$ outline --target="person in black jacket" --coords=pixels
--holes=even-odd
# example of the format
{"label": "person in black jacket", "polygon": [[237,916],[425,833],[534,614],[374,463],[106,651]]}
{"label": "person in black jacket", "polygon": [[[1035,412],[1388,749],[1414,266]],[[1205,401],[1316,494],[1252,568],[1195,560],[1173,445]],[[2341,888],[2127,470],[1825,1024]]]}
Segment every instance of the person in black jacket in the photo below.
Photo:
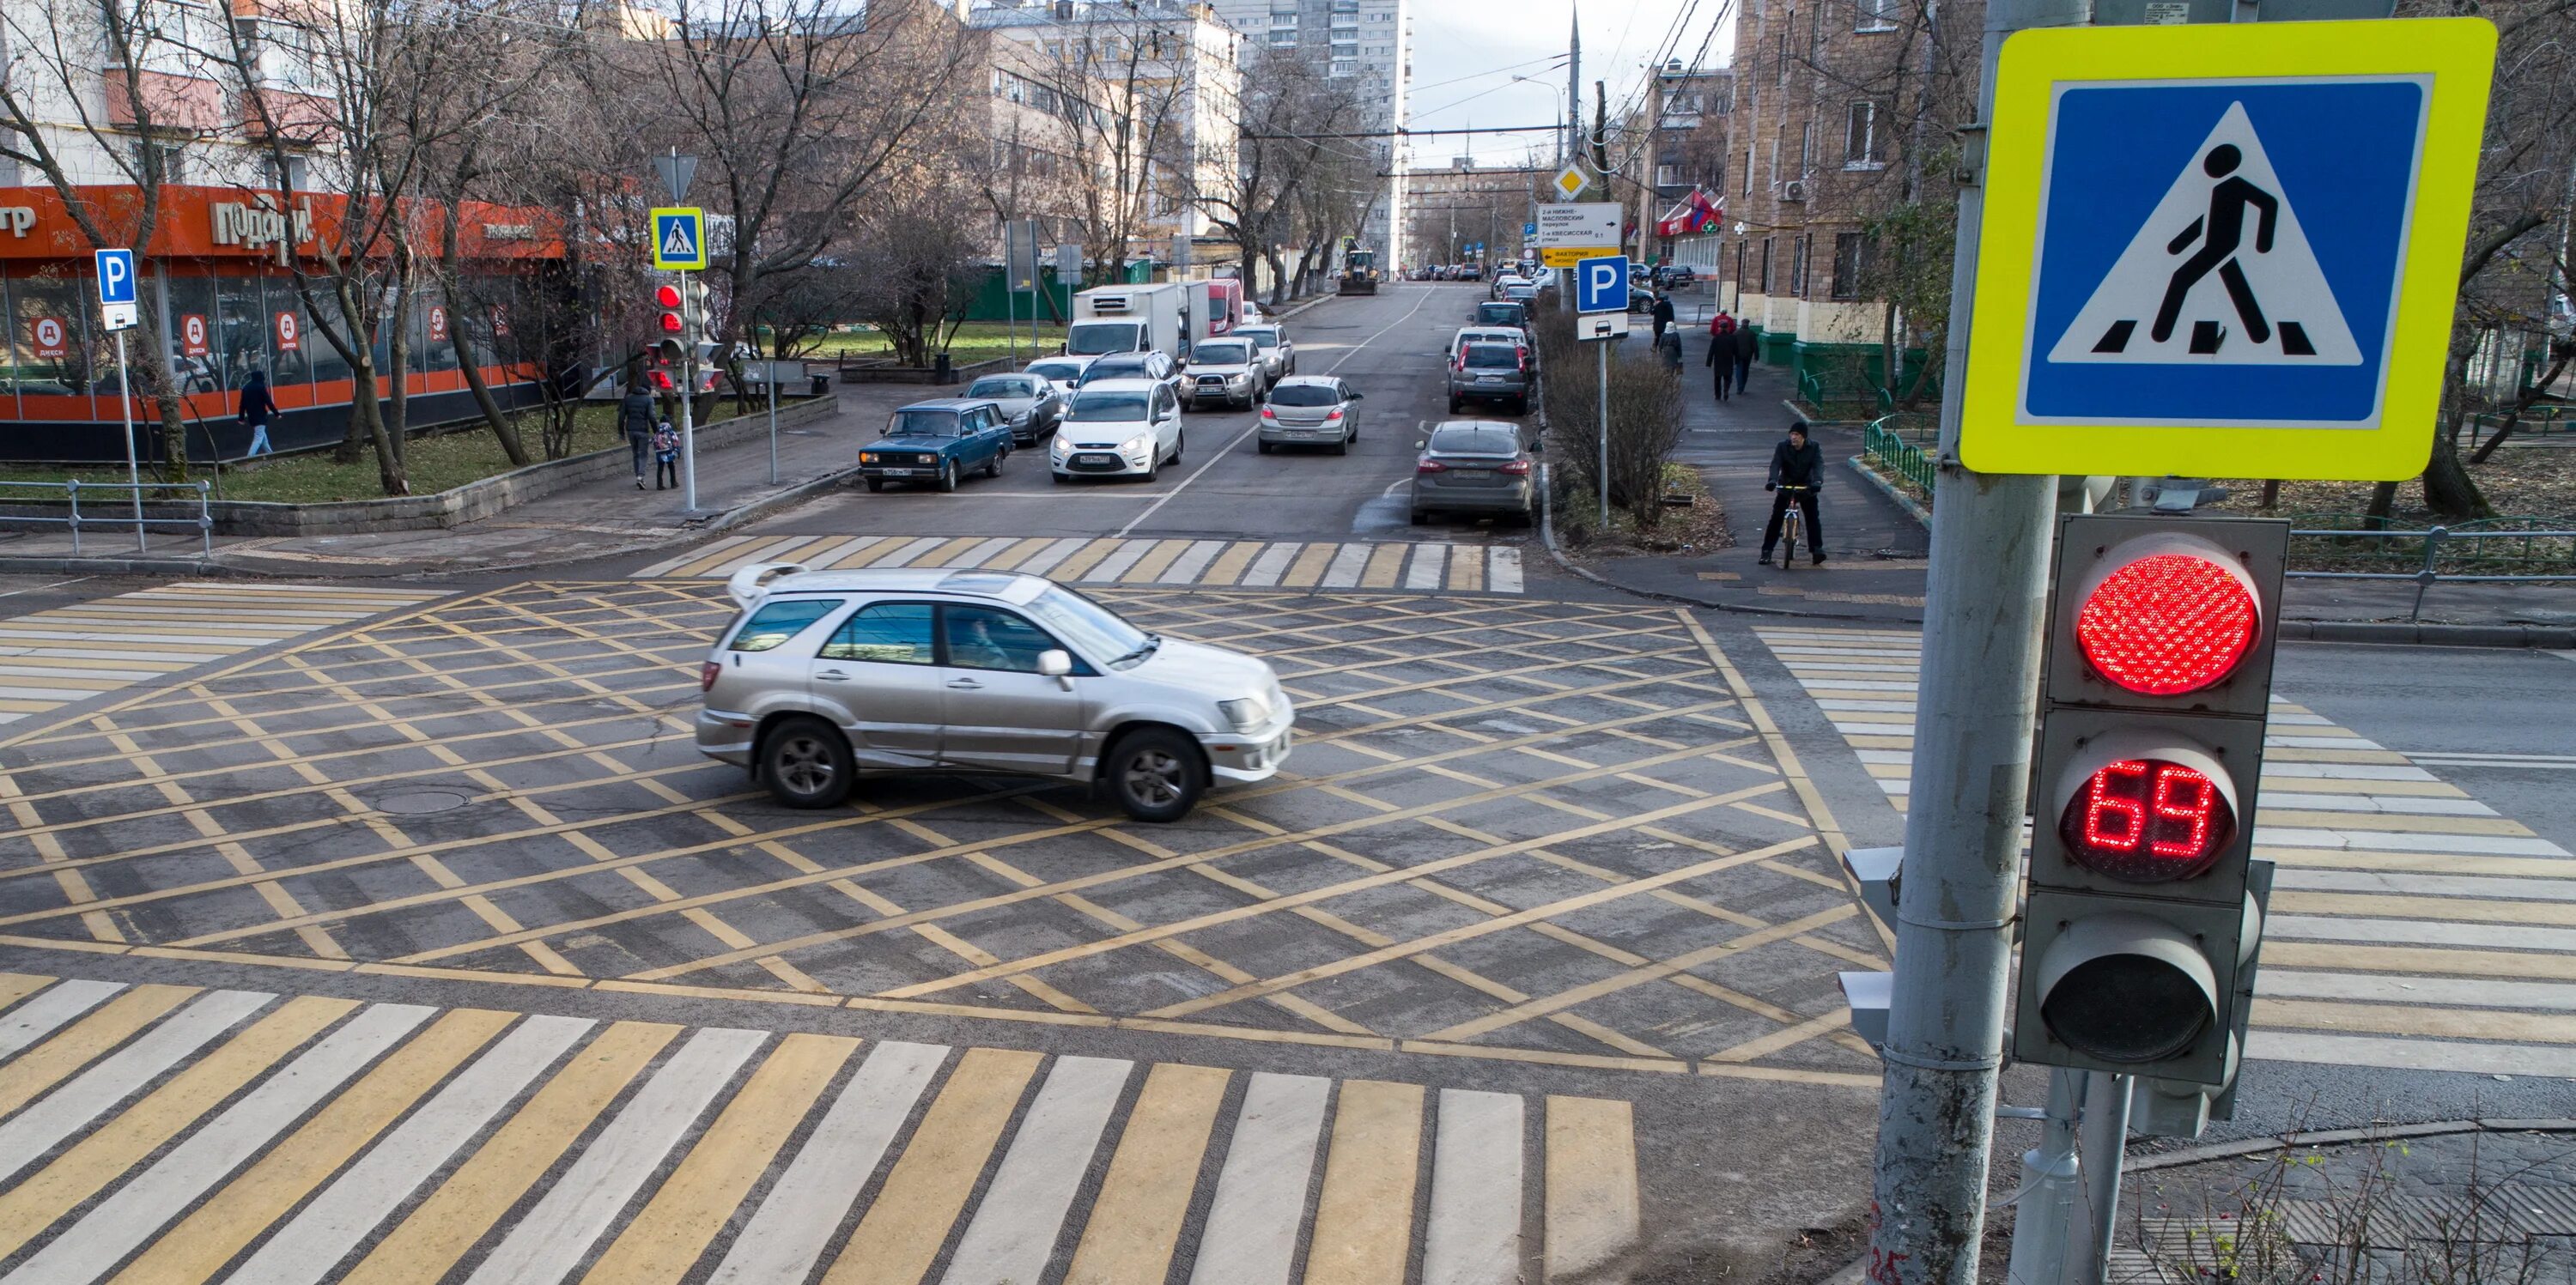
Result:
{"label": "person in black jacket", "polygon": [[1674,324],[1675,310],[1668,294],[1659,294],[1654,297],[1650,310],[1655,337],[1659,343],[1666,330]]}
{"label": "person in black jacket", "polygon": [[[1766,486],[1775,496],[1761,551],[1761,564],[1770,565],[1774,549],[1779,542],[1787,510],[1794,499],[1801,511],[1812,562],[1819,565],[1827,559],[1822,549],[1817,495],[1823,479],[1823,455],[1820,447],[1809,440],[1808,425],[1801,420],[1790,427],[1787,438],[1775,446]],[[1783,552],[1784,562],[1795,555],[1794,547]],[[1784,486],[1798,489],[1780,490]]]}
{"label": "person in black jacket", "polygon": [[1749,324],[1739,319],[1733,334],[1733,352],[1736,365],[1735,374],[1735,388],[1739,393],[1748,389],[1750,371],[1759,348],[1759,339]]}
{"label": "person in black jacket", "polygon": [[253,369],[239,391],[238,420],[251,430],[250,442],[245,452],[246,458],[273,453],[268,430],[277,409],[264,371]]}
{"label": "person in black jacket", "polygon": [[649,391],[641,383],[629,385],[620,407],[619,416],[620,428],[629,446],[636,487],[639,491],[645,489],[646,470],[658,419],[656,403]]}

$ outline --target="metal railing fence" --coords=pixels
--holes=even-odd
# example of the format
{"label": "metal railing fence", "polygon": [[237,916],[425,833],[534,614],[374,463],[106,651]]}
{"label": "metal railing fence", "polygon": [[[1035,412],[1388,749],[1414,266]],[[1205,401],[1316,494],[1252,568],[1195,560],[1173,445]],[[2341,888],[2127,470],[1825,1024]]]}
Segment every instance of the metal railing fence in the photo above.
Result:
{"label": "metal railing fence", "polygon": [[[140,551],[149,551],[148,527],[192,528],[199,536],[201,552],[211,555],[212,526],[209,485],[205,480],[177,483],[153,482],[89,482],[73,479],[62,482],[0,480],[0,507],[13,502],[62,503],[67,513],[60,517],[41,512],[8,513],[8,522],[68,526],[75,555],[81,552],[83,528],[132,528]],[[156,516],[152,514],[175,509],[180,516]],[[82,507],[86,498],[93,507],[85,514]]]}

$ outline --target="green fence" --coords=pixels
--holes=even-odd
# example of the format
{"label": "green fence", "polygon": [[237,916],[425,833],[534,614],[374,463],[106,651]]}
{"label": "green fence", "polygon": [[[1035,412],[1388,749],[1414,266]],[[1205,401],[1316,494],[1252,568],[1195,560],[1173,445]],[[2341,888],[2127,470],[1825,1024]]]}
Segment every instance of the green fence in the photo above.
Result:
{"label": "green fence", "polygon": [[1927,448],[1937,447],[1937,422],[1934,417],[1913,413],[1887,414],[1865,426],[1864,453],[1879,469],[1918,486],[1928,502],[1933,493],[1937,471]]}

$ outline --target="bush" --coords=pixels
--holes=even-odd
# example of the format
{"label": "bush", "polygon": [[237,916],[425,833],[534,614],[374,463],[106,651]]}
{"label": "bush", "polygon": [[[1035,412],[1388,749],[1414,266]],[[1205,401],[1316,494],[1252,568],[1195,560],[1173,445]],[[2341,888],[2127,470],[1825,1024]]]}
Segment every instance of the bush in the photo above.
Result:
{"label": "bush", "polygon": [[[1609,487],[1612,506],[1630,515],[1637,530],[1651,529],[1664,519],[1665,468],[1680,439],[1682,403],[1678,377],[1656,357],[1642,333],[1613,345],[1609,367]],[[1541,297],[1534,320],[1542,370],[1541,391],[1546,412],[1549,471],[1560,521],[1579,534],[1597,525],[1600,397],[1593,346],[1576,338],[1572,316],[1556,309],[1552,294]]]}

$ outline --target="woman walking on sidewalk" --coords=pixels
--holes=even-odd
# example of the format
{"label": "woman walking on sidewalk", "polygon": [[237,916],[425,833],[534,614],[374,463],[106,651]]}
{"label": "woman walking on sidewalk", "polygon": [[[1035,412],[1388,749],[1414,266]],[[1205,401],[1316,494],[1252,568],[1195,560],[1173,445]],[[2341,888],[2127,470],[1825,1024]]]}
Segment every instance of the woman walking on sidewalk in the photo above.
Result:
{"label": "woman walking on sidewalk", "polygon": [[629,445],[636,487],[639,491],[646,488],[647,463],[657,422],[654,400],[641,384],[630,384],[622,401],[619,414],[620,427]]}
{"label": "woman walking on sidewalk", "polygon": [[1735,364],[1732,345],[1735,320],[1721,309],[1711,321],[1709,345],[1704,363],[1713,370],[1715,399],[1720,401],[1729,400],[1731,377]]}

